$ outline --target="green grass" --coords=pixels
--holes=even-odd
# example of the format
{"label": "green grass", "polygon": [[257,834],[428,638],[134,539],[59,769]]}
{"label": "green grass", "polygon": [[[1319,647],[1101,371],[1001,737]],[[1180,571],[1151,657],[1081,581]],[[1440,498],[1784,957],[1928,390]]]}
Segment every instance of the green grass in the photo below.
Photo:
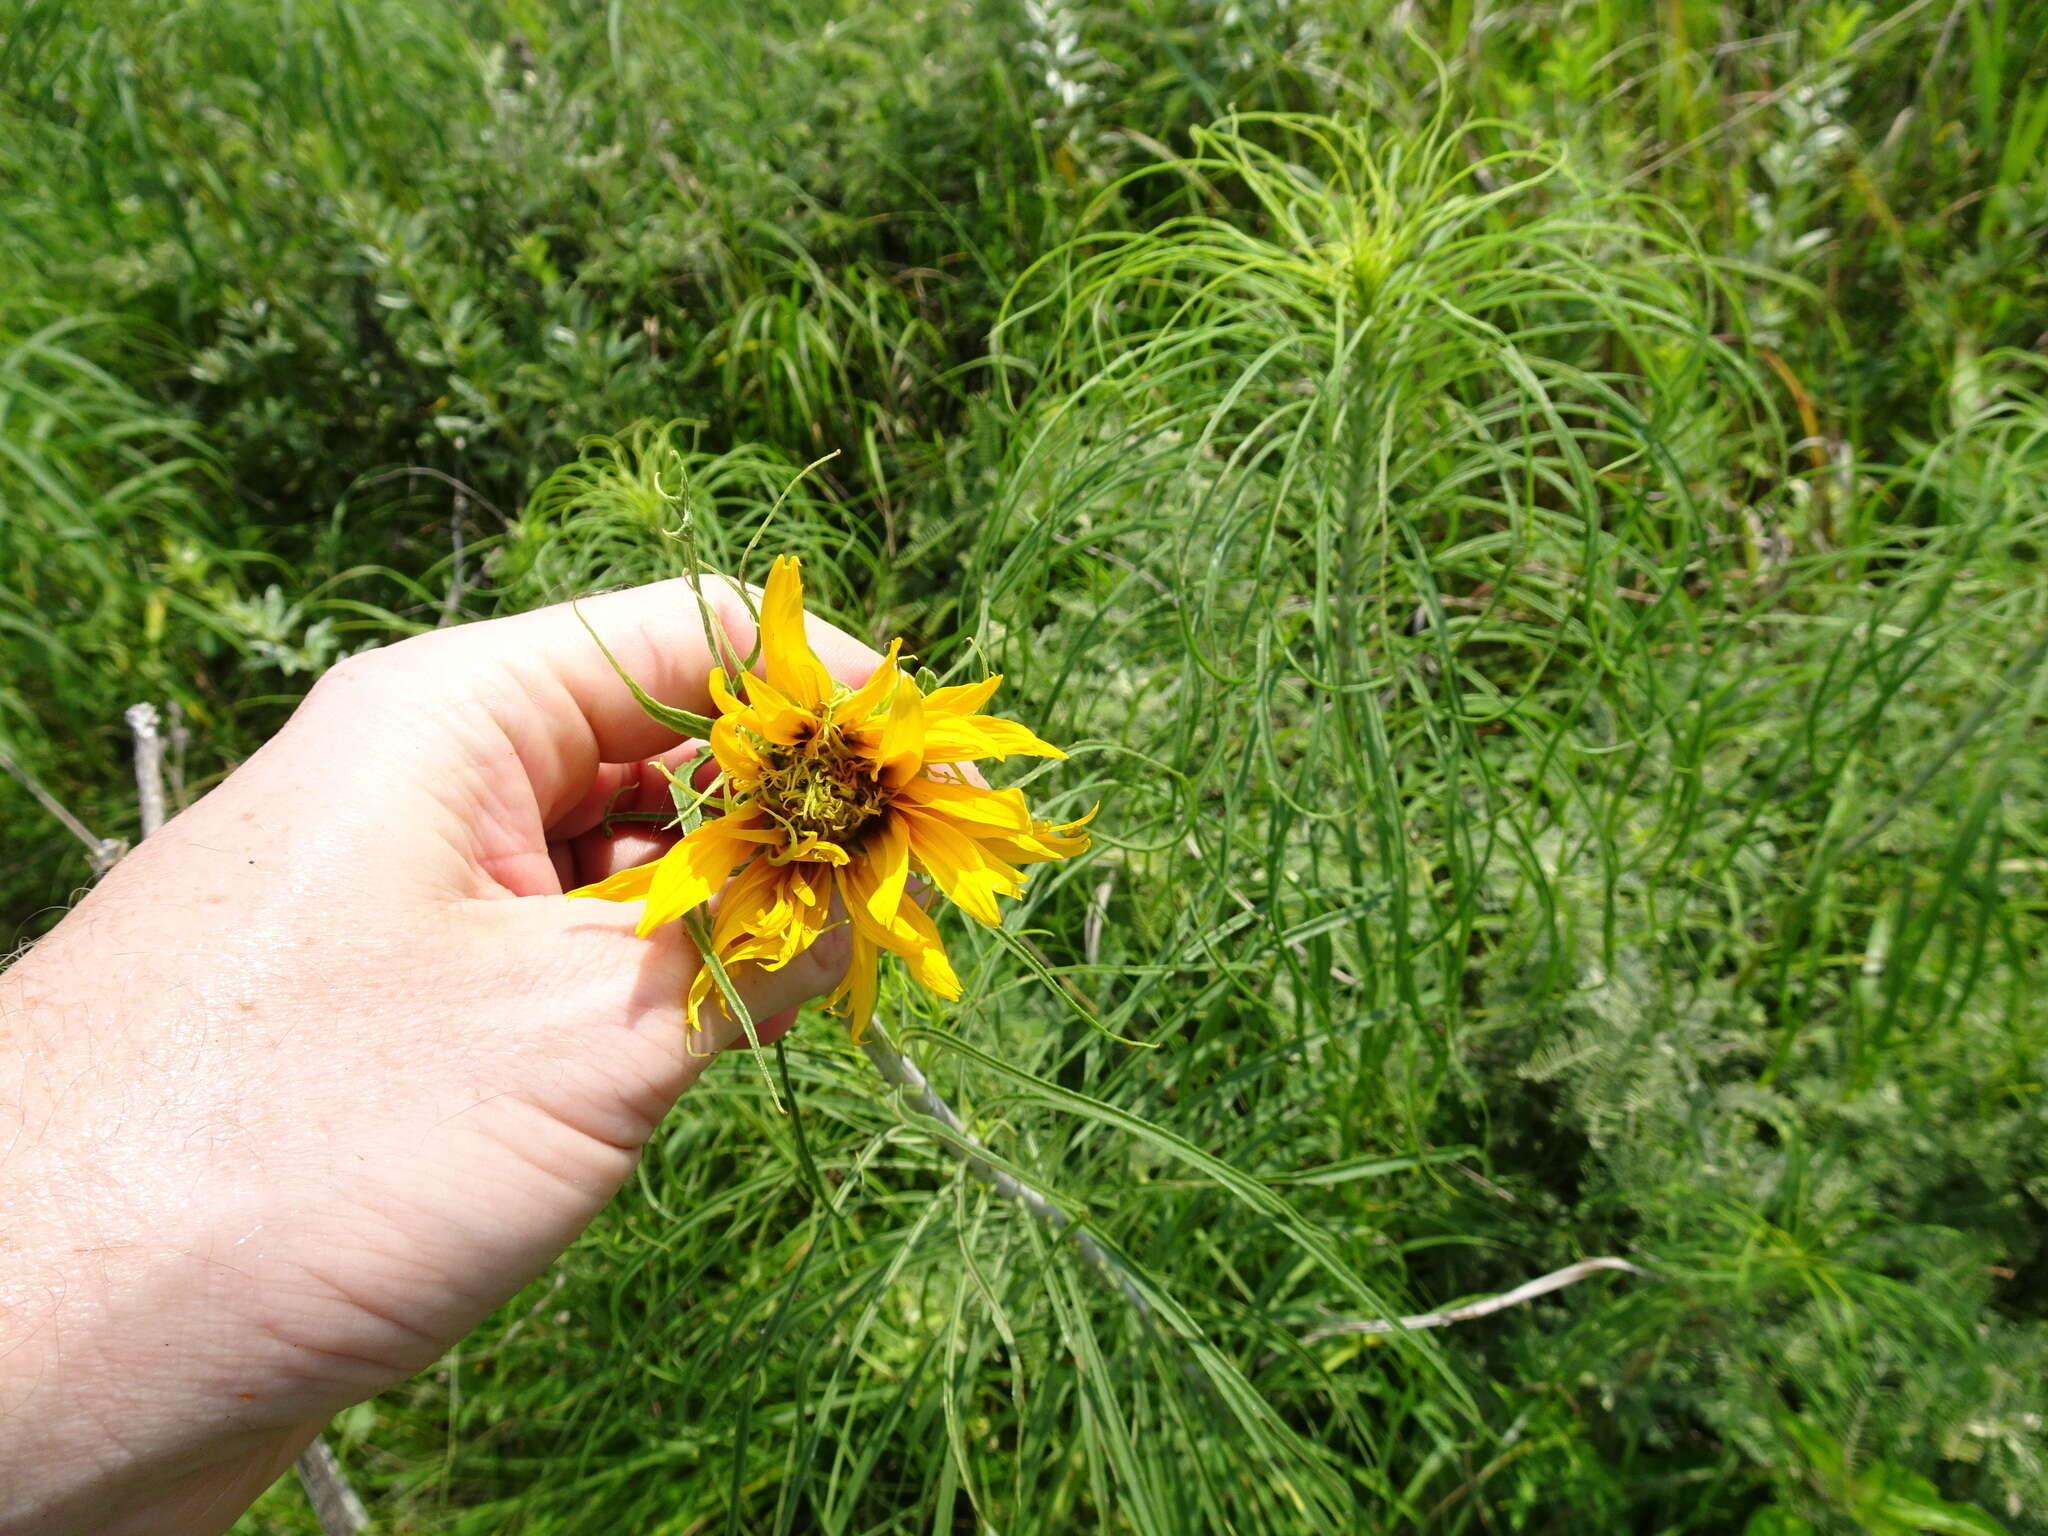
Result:
{"label": "green grass", "polygon": [[[2048,961],[2048,584],[2048,278],[2048,55],[2039,5],[1577,0],[1547,9],[1293,4],[613,5],[228,0],[190,7],[4,1],[0,16],[0,745],[104,836],[135,828],[119,712],[139,697],[179,703],[192,793],[259,741],[323,666],[360,644],[684,568],[683,525],[712,564],[792,550],[833,616],[947,669],[997,666],[1015,711],[1076,752],[1032,783],[1056,814],[1102,803],[1093,855],[1042,872],[1004,935],[946,929],[969,986],[952,1013],[897,994],[894,1027],[1003,1165],[1054,1196],[1131,1265],[1149,1314],[960,1166],[823,1018],[785,1050],[793,1117],[756,1073],[722,1070],[671,1119],[634,1186],[555,1270],[431,1372],[336,1425],[342,1458],[388,1531],[2047,1531],[2048,1023],[2032,980]],[[82,848],[1,778],[9,932],[31,938],[88,877]],[[1433,1335],[1308,1338],[1331,1321],[1448,1307],[1598,1253],[1646,1265]],[[281,1487],[242,1529],[313,1530],[298,1494]]]}

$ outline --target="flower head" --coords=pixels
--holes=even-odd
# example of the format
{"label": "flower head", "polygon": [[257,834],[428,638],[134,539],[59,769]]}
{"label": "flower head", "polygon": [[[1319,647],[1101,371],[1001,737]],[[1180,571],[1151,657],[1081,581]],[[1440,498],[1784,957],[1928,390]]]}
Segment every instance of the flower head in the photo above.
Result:
{"label": "flower head", "polygon": [[[972,784],[958,765],[981,758],[1066,755],[1015,722],[980,713],[1002,678],[923,692],[898,664],[899,640],[867,682],[854,689],[836,683],[806,641],[799,561],[778,558],[762,595],[760,630],[763,675],[710,676],[717,711],[708,740],[720,776],[706,803],[717,811],[659,859],[568,894],[643,903],[640,935],[692,912],[724,887],[711,928],[712,948],[724,967],[781,968],[838,921],[850,924],[852,963],[828,1006],[847,1016],[858,1039],[874,1013],[880,953],[898,954],[918,982],[944,998],[958,998],[961,989],[937,930],[909,881],[920,875],[970,915],[991,926],[1001,921],[995,897],[1021,894],[1026,865],[1069,857],[1090,845],[1083,820],[1059,826],[1031,817],[1021,792]],[[694,977],[686,1000],[692,1025],[715,985],[708,966]]]}

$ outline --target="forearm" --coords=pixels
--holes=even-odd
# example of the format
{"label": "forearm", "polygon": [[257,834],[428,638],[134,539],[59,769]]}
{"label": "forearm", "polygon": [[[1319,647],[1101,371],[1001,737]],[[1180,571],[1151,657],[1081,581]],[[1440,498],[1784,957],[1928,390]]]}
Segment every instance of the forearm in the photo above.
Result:
{"label": "forearm", "polygon": [[219,1191],[196,1186],[177,1159],[152,1154],[159,1142],[122,1134],[133,1111],[123,1089],[102,1079],[93,1048],[108,1020],[89,989],[70,965],[63,937],[0,975],[0,1291],[0,1532],[193,1532],[225,1529],[312,1432],[279,1421],[273,1407],[239,1399],[232,1382],[234,1304],[215,1306],[214,1224],[198,1213]]}

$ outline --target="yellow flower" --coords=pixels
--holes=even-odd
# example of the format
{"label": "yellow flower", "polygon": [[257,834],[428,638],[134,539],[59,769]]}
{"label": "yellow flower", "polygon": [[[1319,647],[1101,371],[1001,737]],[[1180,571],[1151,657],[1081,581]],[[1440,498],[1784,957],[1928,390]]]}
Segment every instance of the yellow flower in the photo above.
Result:
{"label": "yellow flower", "polygon": [[[918,982],[943,998],[958,998],[961,989],[936,928],[907,882],[921,875],[970,915],[991,926],[1001,921],[995,897],[1020,895],[1025,877],[1018,867],[1073,856],[1090,845],[1082,820],[1059,826],[1032,818],[1020,791],[973,785],[957,765],[973,760],[1021,755],[1063,758],[1065,754],[1015,722],[980,713],[1002,678],[924,692],[898,666],[899,640],[867,682],[854,690],[836,684],[806,641],[799,561],[787,555],[774,562],[759,613],[763,676],[744,676],[737,696],[720,668],[711,674],[711,694],[719,709],[708,738],[721,778],[707,803],[720,810],[656,860],[568,894],[646,903],[637,930],[643,936],[699,907],[724,887],[711,928],[713,949],[724,966],[779,969],[840,920],[851,924],[852,963],[827,1006],[847,1017],[858,1040],[874,1013],[880,953],[898,954]],[[693,980],[686,1000],[692,1025],[715,985],[707,966]]]}

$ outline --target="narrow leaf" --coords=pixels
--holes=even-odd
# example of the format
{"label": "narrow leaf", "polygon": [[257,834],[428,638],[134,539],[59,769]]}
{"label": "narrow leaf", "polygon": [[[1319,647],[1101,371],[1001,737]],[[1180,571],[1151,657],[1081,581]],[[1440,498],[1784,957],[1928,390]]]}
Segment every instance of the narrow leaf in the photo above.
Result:
{"label": "narrow leaf", "polygon": [[689,737],[707,738],[713,722],[707,716],[660,703],[630,676],[579,608],[572,604],[578,618],[615,672],[625,684],[643,711],[656,722]]}

